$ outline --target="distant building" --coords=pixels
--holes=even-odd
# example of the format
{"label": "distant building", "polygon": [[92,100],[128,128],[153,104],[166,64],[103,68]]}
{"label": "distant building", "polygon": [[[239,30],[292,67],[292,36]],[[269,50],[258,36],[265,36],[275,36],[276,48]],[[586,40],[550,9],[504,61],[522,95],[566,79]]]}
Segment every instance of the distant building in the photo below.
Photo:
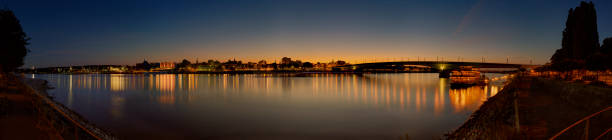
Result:
{"label": "distant building", "polygon": [[126,71],[128,70],[126,66],[109,66],[108,69],[109,72],[121,73]]}
{"label": "distant building", "polygon": [[173,62],[162,62],[159,64],[159,68],[162,69],[174,69],[176,64]]}

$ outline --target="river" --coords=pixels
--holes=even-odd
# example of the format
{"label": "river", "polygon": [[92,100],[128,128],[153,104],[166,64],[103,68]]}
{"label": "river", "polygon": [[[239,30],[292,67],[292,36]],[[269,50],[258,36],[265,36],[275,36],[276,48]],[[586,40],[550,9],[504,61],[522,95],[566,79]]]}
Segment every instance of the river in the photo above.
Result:
{"label": "river", "polygon": [[[78,75],[44,74],[27,75],[28,77],[46,79],[53,88],[49,93],[57,101],[74,110],[99,127],[108,129],[114,134],[123,139],[400,139],[427,139],[438,138],[458,127],[489,97],[494,95],[503,88],[502,82],[497,81],[487,86],[477,86],[461,89],[451,89],[447,78],[438,78],[438,73],[391,73],[389,74],[366,74],[362,75],[344,74],[317,74],[307,77],[285,77],[266,74],[87,74]],[[487,74],[488,77],[500,77],[504,74]]]}

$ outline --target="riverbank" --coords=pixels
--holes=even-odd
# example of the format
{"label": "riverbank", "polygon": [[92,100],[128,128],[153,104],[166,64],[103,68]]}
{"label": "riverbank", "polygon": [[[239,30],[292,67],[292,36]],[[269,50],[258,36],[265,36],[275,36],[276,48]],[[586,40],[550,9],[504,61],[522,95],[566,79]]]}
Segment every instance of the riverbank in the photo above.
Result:
{"label": "riverbank", "polygon": [[10,75],[0,75],[0,125],[0,139],[115,139],[106,132],[93,126],[84,119],[74,112],[58,103],[50,99],[46,92],[49,88],[46,81],[38,79],[24,79],[8,74]]}
{"label": "riverbank", "polygon": [[[446,136],[449,139],[548,139],[577,121],[589,115],[611,106],[612,106],[612,89],[601,87],[563,81],[524,76],[519,76],[514,79],[497,95],[490,98],[476,111],[472,115],[464,124],[454,131]],[[591,118],[588,130],[588,138],[595,138],[609,128],[612,123],[612,112],[607,112]],[[571,129],[559,137],[561,139],[577,139],[585,136],[585,123]]]}
{"label": "riverbank", "polygon": [[[141,72],[143,71],[137,72],[58,72],[41,72],[27,71],[23,70],[19,73],[28,74],[274,74],[278,75],[307,74],[357,74],[380,73],[440,73],[440,71],[431,70],[423,71],[279,71],[221,71],[200,71],[190,72],[168,71],[161,71]],[[518,71],[486,71],[486,73],[502,73],[506,74],[511,73],[515,73]]]}

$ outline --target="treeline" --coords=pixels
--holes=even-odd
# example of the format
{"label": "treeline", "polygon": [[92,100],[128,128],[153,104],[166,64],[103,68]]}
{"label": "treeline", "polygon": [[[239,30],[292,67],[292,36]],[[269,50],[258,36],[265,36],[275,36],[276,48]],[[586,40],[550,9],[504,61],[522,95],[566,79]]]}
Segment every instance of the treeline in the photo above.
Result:
{"label": "treeline", "polygon": [[558,49],[551,58],[551,62],[545,65],[543,68],[549,70],[563,71],[580,70],[592,70],[596,71],[611,70],[612,68],[612,48],[612,38],[609,37],[604,40],[602,45],[599,44],[599,35],[597,29],[597,19],[596,12],[593,2],[587,2],[589,3],[583,1],[578,7],[569,10],[567,20],[563,31],[562,48]]}
{"label": "treeline", "polygon": [[28,42],[29,38],[23,31],[19,21],[11,10],[0,9],[0,74],[13,71],[24,64],[24,58],[29,51],[25,46],[29,44]]}

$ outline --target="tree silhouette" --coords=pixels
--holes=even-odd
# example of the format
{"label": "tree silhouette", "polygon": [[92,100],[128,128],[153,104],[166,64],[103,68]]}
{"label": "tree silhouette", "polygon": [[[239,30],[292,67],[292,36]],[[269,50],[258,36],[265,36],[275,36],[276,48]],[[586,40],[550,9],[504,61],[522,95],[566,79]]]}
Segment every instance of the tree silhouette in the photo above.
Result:
{"label": "tree silhouette", "polygon": [[136,64],[136,68],[145,70],[150,71],[148,70],[152,69],[153,66],[147,61],[145,60],[144,59],[142,63],[138,63]]}
{"label": "tree silhouette", "polygon": [[191,64],[191,62],[185,59],[184,58],[180,64],[186,66]]}
{"label": "tree silhouette", "polygon": [[603,43],[601,47],[601,52],[606,55],[612,55],[612,37],[607,37],[609,38],[604,39]]}
{"label": "tree silhouette", "polygon": [[612,37],[607,37],[609,38],[604,39],[603,43],[601,47],[601,53],[605,58],[602,60],[604,61],[603,65],[605,65],[606,69],[612,69],[612,62],[608,62],[611,60],[612,60]]}
{"label": "tree silhouette", "polygon": [[189,67],[191,64],[191,62],[185,59],[184,58],[181,62],[181,63],[176,64],[175,68],[173,69],[178,70],[184,70],[184,69]]}
{"label": "tree silhouette", "polygon": [[587,59],[598,52],[599,46],[599,38],[597,30],[597,21],[595,8],[592,2],[587,3],[583,1],[580,5],[574,9],[570,9],[568,15],[566,23],[566,27],[563,32],[562,44],[562,48],[557,50],[551,58],[551,61],[553,69],[564,71],[575,69],[582,69],[587,67]]}
{"label": "tree silhouette", "polygon": [[313,68],[314,66],[315,65],[310,62],[304,62],[303,65],[304,68]]}
{"label": "tree silhouette", "polygon": [[0,71],[5,72],[9,72],[14,70],[24,64],[23,60],[29,50],[25,46],[29,44],[28,41],[29,39],[23,31],[19,21],[11,10],[0,10]]}

